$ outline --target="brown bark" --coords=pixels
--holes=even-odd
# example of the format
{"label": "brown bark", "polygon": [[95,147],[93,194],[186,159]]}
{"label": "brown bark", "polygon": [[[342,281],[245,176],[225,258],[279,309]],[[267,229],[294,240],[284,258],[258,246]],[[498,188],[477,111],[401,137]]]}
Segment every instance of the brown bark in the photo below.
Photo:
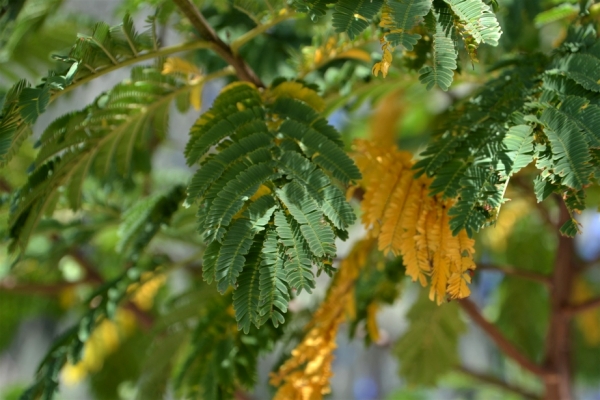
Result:
{"label": "brown bark", "polygon": [[[570,317],[564,310],[568,305],[571,296],[572,284],[576,269],[574,242],[572,238],[559,236],[557,253],[552,280],[552,286],[550,290],[550,319],[547,333],[544,366],[550,373],[544,377],[545,391],[544,400],[572,400],[571,376]],[[560,217],[557,225],[559,227],[570,218],[569,212],[562,201],[559,201]]]}

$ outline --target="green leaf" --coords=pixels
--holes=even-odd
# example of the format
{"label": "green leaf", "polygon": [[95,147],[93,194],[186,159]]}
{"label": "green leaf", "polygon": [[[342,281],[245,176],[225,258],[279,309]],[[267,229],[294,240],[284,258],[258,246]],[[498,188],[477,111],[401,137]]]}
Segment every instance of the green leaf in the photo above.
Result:
{"label": "green leaf", "polygon": [[409,32],[415,25],[419,23],[424,16],[428,14],[432,6],[432,0],[388,0],[384,6],[384,11],[390,15],[394,23],[391,33],[386,34],[386,38],[392,46],[402,45],[407,51],[413,51],[414,46],[422,36],[418,34]]}
{"label": "green leaf", "polygon": [[351,40],[356,37],[369,26],[371,20],[379,11],[384,4],[384,0],[338,0],[333,15],[333,26],[337,32],[346,32]]}
{"label": "green leaf", "polygon": [[488,44],[493,46],[497,46],[502,32],[499,24],[495,16],[490,7],[481,0],[443,0],[449,5],[453,12],[460,20],[466,34],[472,37],[477,45],[483,43]]}
{"label": "green leaf", "polygon": [[287,311],[289,297],[284,268],[283,259],[278,249],[277,233],[273,230],[267,232],[262,251],[262,260],[260,266],[260,293],[259,297],[260,317],[259,325],[263,324],[270,319],[275,327],[285,322],[284,315]]}
{"label": "green leaf", "polygon": [[503,140],[503,143],[507,151],[506,156],[511,162],[510,166],[506,166],[506,175],[514,175],[529,164],[533,158],[533,131],[531,127],[527,125],[518,125],[510,128]]}
{"label": "green leaf", "polygon": [[560,229],[560,233],[564,236],[571,237],[575,237],[579,232],[580,234],[580,225],[577,220],[573,219],[575,218],[570,218],[569,220],[562,225]]}
{"label": "green leaf", "polygon": [[238,285],[233,294],[233,305],[235,312],[238,325],[238,329],[243,330],[246,335],[249,332],[251,325],[260,326],[260,310],[259,306],[260,296],[260,286],[259,282],[260,270],[260,266],[262,261],[261,252],[263,245],[263,241],[256,240],[246,256],[244,268],[238,279]]}
{"label": "green leaf", "polygon": [[326,222],[322,220],[322,214],[319,210],[315,201],[311,199],[303,188],[294,181],[277,190],[277,194],[283,203],[300,226],[301,233],[307,242],[311,251],[318,257],[335,256],[336,250],[334,241],[335,237],[332,229]]}
{"label": "green leaf", "polygon": [[591,158],[585,138],[579,128],[565,116],[557,110],[553,108],[546,108],[541,115],[540,119],[546,128],[545,131],[551,144],[554,164],[554,173],[562,177],[562,183],[569,187],[576,189],[581,189],[590,182],[590,175],[594,172],[589,163]]}
{"label": "green leaf", "polygon": [[286,278],[290,287],[298,290],[298,295],[304,289],[310,294],[315,287],[314,275],[312,271],[312,263],[310,255],[310,248],[301,233],[299,224],[291,219],[286,217],[282,210],[275,213],[275,225],[280,240],[284,247],[284,268],[286,272]]}
{"label": "green leaf", "polygon": [[453,80],[454,71],[457,67],[456,61],[457,53],[454,43],[453,35],[452,16],[447,8],[443,8],[440,12],[430,12],[425,19],[428,29],[433,32],[433,43],[432,66],[424,66],[419,72],[419,80],[425,85],[428,90],[437,85],[444,91],[448,90]]}
{"label": "green leaf", "polygon": [[347,184],[351,181],[359,180],[361,176],[360,172],[348,155],[334,143],[311,128],[292,120],[287,120],[280,126],[279,131],[285,135],[298,141],[304,153],[315,163],[332,174],[335,178],[339,179],[342,183]]}
{"label": "green leaf", "polygon": [[253,165],[238,175],[235,180],[229,181],[223,188],[212,203],[205,222],[206,230],[205,236],[208,241],[216,240],[221,241],[226,231],[227,227],[236,213],[241,210],[245,202],[258,190],[259,186],[265,182],[276,179],[280,177],[268,163],[262,163]]}
{"label": "green leaf", "polygon": [[407,317],[410,322],[408,328],[398,340],[393,351],[400,361],[400,375],[406,380],[409,385],[434,385],[442,375],[452,370],[459,361],[458,352],[458,342],[459,336],[465,329],[465,325],[459,314],[458,305],[453,302],[439,306],[429,300],[425,290],[421,290],[419,297],[410,310]]}

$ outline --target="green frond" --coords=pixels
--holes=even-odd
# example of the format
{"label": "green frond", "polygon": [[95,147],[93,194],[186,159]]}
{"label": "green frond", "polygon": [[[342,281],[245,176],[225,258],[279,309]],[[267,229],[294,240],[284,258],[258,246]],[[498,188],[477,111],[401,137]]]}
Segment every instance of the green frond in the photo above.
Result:
{"label": "green frond", "polygon": [[311,20],[315,21],[319,18],[323,16],[327,13],[327,5],[334,3],[338,0],[294,0],[293,5],[297,11],[303,13],[307,13],[311,19]]}
{"label": "green frond", "polygon": [[585,138],[579,128],[556,109],[552,108],[546,108],[543,112],[540,118],[545,127],[545,132],[551,143],[554,163],[553,172],[562,177],[562,183],[567,186],[578,190],[582,188],[590,182],[590,175],[594,172],[589,163],[591,158]]}
{"label": "green frond", "polygon": [[287,311],[289,299],[289,290],[286,284],[286,278],[284,268],[284,262],[279,250],[279,246],[276,233],[273,229],[267,232],[261,253],[262,259],[260,266],[260,278],[259,276],[260,292],[259,298],[260,318],[259,325],[263,325],[269,318],[272,322],[273,326],[277,327],[285,322],[284,315]]}
{"label": "green frond", "polygon": [[324,214],[338,229],[346,229],[355,222],[355,216],[351,207],[346,201],[344,195],[339,188],[332,184],[327,176],[307,159],[296,152],[284,152],[280,159],[280,168],[283,173],[287,175],[289,179],[297,182],[301,182],[309,194],[322,208]]}
{"label": "green frond", "polygon": [[268,223],[277,207],[274,197],[265,194],[250,205],[240,218],[236,219],[228,230],[223,240],[216,263],[216,278],[218,282],[217,288],[222,294],[231,286],[235,288],[238,276],[244,267],[246,261],[245,257],[253,243],[254,236]]}
{"label": "green frond", "polygon": [[[164,109],[179,93],[192,91],[192,87],[160,73],[152,68],[138,67],[132,70],[131,79],[116,86],[110,91],[99,96],[95,102],[81,111],[70,113],[59,118],[49,125],[37,144],[40,149],[35,161],[35,168],[44,170],[46,164],[52,165],[53,174],[47,179],[33,187],[21,191],[17,199],[18,206],[13,209],[9,223],[13,225],[18,221],[26,227],[35,227],[41,215],[51,211],[51,199],[62,186],[67,186],[67,197],[72,208],[77,209],[81,203],[81,188],[86,178],[92,171],[98,179],[102,179],[114,173],[123,176],[131,175],[135,148],[147,138],[155,117],[154,112]],[[12,237],[15,245],[24,246],[29,238],[28,229],[21,229],[21,234]],[[26,220],[21,219],[27,214]]]}
{"label": "green frond", "polygon": [[334,143],[308,126],[302,124],[292,120],[287,120],[279,127],[279,132],[293,139],[297,140],[304,153],[315,163],[330,173],[344,184],[357,180],[361,178],[360,172],[348,155]]}
{"label": "green frond", "polygon": [[333,26],[337,32],[346,32],[351,40],[356,37],[369,26],[370,22],[379,11],[384,4],[384,0],[338,0],[333,15]]}
{"label": "green frond", "polygon": [[463,36],[471,36],[477,46],[482,43],[488,44],[493,46],[497,46],[502,32],[499,24],[495,16],[490,7],[481,0],[444,0],[450,7],[453,13],[459,18],[462,25]]}
{"label": "green frond", "polygon": [[221,245],[218,241],[210,242],[204,251],[203,258],[203,279],[209,284],[213,282],[216,278],[216,272],[217,260],[219,256]]}
{"label": "green frond", "polygon": [[260,287],[259,280],[260,275],[261,253],[263,241],[257,239],[253,244],[246,256],[245,265],[237,280],[238,284],[237,288],[233,293],[233,305],[238,325],[238,329],[243,330],[246,335],[249,331],[252,324],[258,327],[260,324],[260,310],[259,306],[260,298]]}
{"label": "green frond", "polygon": [[269,163],[262,163],[251,166],[237,176],[235,180],[229,181],[213,201],[209,210],[205,224],[206,228],[205,236],[208,241],[216,240],[221,241],[226,231],[227,227],[236,213],[241,210],[244,204],[258,189],[260,185],[268,181],[276,180],[280,176]]}
{"label": "green frond", "polygon": [[584,134],[586,141],[591,148],[600,148],[600,107],[596,105],[590,105],[588,100],[586,98],[573,96],[567,96],[561,103],[558,111],[576,125]]}
{"label": "green frond", "polygon": [[202,167],[197,171],[192,179],[188,188],[188,198],[187,202],[191,203],[198,198],[203,196],[208,188],[233,164],[238,162],[249,154],[259,149],[270,149],[273,145],[272,137],[268,134],[259,131],[247,137],[243,138],[238,142],[235,142],[202,165]]}
{"label": "green frond", "polygon": [[542,27],[556,21],[573,18],[578,14],[578,6],[571,4],[560,4],[548,10],[542,12],[536,15],[534,21],[537,28]]}
{"label": "green frond", "polygon": [[178,209],[184,199],[185,191],[183,186],[177,186],[165,193],[159,193],[152,196],[139,202],[126,211],[123,215],[123,220],[119,228],[119,241],[117,245],[117,251],[125,253],[129,256],[136,256],[149,242],[160,229],[169,222],[172,216]]}
{"label": "green frond", "polygon": [[386,34],[386,38],[392,46],[402,45],[406,50],[411,51],[422,36],[416,33],[410,33],[411,29],[420,22],[422,18],[428,14],[432,6],[432,0],[388,0],[384,6],[384,12],[390,15],[394,24],[391,32]]}
{"label": "green frond", "polygon": [[311,198],[302,186],[295,182],[288,183],[281,189],[277,190],[277,195],[300,226],[300,231],[308,244],[311,251],[318,257],[335,256],[336,250],[334,241],[335,237],[334,233],[330,226],[325,222],[316,202]]}
{"label": "green frond", "polygon": [[278,98],[271,107],[271,111],[275,114],[306,125],[310,127],[330,140],[341,148],[343,148],[344,144],[338,131],[330,125],[328,124],[327,120],[323,117],[311,107],[305,103],[296,99],[288,98]]}
{"label": "green frond", "polygon": [[428,28],[433,34],[433,44],[432,65],[423,67],[419,72],[419,80],[425,85],[428,90],[437,85],[444,91],[448,90],[453,80],[454,71],[457,67],[456,61],[457,55],[452,24],[452,16],[447,8],[443,8],[438,12],[431,12],[426,16],[425,21]]}
{"label": "green frond", "polygon": [[600,92],[600,64],[600,59],[590,54],[580,53],[574,53],[560,60],[557,66],[558,70],[563,72],[566,76],[585,88],[586,89],[595,92]]}
{"label": "green frond", "polygon": [[278,235],[283,247],[284,268],[286,272],[286,278],[289,285],[292,289],[297,289],[298,295],[304,289],[310,294],[315,287],[314,275],[312,271],[312,264],[310,256],[310,248],[301,233],[298,223],[285,215],[281,210],[275,213],[275,224]]}
{"label": "green frond", "polygon": [[417,171],[415,176],[419,177],[425,173],[428,176],[434,176],[442,165],[452,158],[454,150],[462,143],[463,139],[460,135],[455,135],[451,132],[447,132],[435,139],[421,155],[423,158],[415,163],[413,169]]}
{"label": "green frond", "polygon": [[533,140],[533,129],[527,125],[518,125],[510,128],[506,134],[503,143],[506,149],[506,156],[510,162],[508,166],[506,166],[505,171],[506,176],[515,174],[531,163],[534,149]]}
{"label": "green frond", "polygon": [[260,108],[255,107],[238,112],[233,113],[218,119],[213,119],[209,121],[219,121],[212,123],[203,121],[205,117],[201,117],[199,121],[193,126],[190,133],[191,139],[188,145],[187,156],[188,165],[192,165],[199,161],[202,156],[213,146],[218,144],[222,140],[233,135],[239,127],[245,124],[250,124],[256,121],[264,121],[264,114]]}

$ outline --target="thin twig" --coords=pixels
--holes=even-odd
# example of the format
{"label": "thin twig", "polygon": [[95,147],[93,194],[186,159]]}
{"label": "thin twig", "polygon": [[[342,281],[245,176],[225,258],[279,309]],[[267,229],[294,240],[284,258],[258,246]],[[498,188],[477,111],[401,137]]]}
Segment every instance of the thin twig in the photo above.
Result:
{"label": "thin twig", "polygon": [[520,269],[510,266],[498,265],[482,263],[477,263],[477,270],[485,270],[498,271],[503,273],[509,275],[537,282],[543,284],[548,287],[552,287],[552,282],[550,277],[545,275]]}
{"label": "thin twig", "polygon": [[503,351],[505,355],[509,357],[519,364],[520,366],[538,376],[544,376],[548,374],[546,370],[532,361],[518,350],[497,328],[483,317],[474,303],[468,299],[463,299],[458,301],[458,303],[477,325],[486,332],[492,341]]}
{"label": "thin twig", "polygon": [[500,379],[490,375],[482,374],[472,371],[464,367],[460,366],[456,369],[466,375],[477,380],[497,387],[504,390],[521,396],[524,398],[534,400],[538,400],[541,398],[539,395],[529,392],[524,389],[510,384]]}
{"label": "thin twig", "polygon": [[594,298],[579,304],[570,305],[563,307],[562,311],[568,316],[573,316],[577,314],[592,310],[596,308],[600,307],[600,297]]}
{"label": "thin twig", "polygon": [[238,55],[234,54],[230,47],[226,43],[221,40],[213,29],[208,23],[202,14],[191,0],[173,0],[182,13],[187,17],[200,36],[202,38],[214,44],[213,49],[221,58],[234,68],[239,79],[250,82],[259,87],[265,87],[260,79],[245,61]]}

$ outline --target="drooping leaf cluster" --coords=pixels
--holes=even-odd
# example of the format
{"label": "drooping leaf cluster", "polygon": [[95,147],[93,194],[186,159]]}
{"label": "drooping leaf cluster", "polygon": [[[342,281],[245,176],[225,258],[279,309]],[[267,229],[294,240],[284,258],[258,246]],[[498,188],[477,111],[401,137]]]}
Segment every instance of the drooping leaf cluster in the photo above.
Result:
{"label": "drooping leaf cluster", "polygon": [[200,232],[208,245],[203,258],[204,279],[210,283],[216,280],[218,290],[222,293],[234,287],[233,301],[240,328],[248,331],[251,324],[260,326],[270,319],[275,326],[283,322],[291,289],[311,291],[314,287],[313,262],[320,270],[330,271],[332,258],[336,255],[335,237],[346,237],[345,229],[356,219],[337,182],[345,185],[360,178],[359,170],[343,150],[339,134],[318,113],[323,107],[321,98],[311,89],[298,82],[284,82],[278,81],[262,96],[256,88],[247,83],[234,83],[224,88],[212,107],[192,127],[185,153],[190,166],[200,162],[200,168],[191,180],[188,192],[188,203],[199,200],[198,222]]}
{"label": "drooping leaf cluster", "polygon": [[[60,200],[63,188],[69,207],[76,211],[82,203],[82,186],[89,175],[104,182],[131,178],[133,172],[148,169],[148,153],[143,150],[146,143],[153,141],[158,143],[165,137],[168,126],[169,103],[180,97],[187,97],[194,87],[202,84],[202,79],[191,85],[173,76],[165,75],[154,67],[134,67],[131,73],[131,79],[116,86],[108,92],[102,94],[91,104],[82,110],[63,115],[50,124],[37,142],[38,152],[27,183],[13,197],[9,227],[13,250],[24,248],[37,224],[44,214],[50,214]],[[9,91],[9,98],[14,93]]]}
{"label": "drooping leaf cluster", "polygon": [[[572,214],[585,209],[585,188],[597,180],[600,173],[597,166],[600,125],[599,86],[600,46],[595,28],[587,23],[572,26],[562,45],[549,57],[541,56],[513,59],[499,77],[490,81],[467,100],[459,104],[450,111],[444,125],[431,142],[414,168],[418,175],[426,174],[432,178],[431,195],[442,194],[444,198],[453,198],[457,200],[450,210],[452,231],[455,235],[464,228],[470,235],[494,221],[502,204],[509,178],[533,162],[540,172],[534,182],[536,196],[540,202],[554,192],[561,196]],[[560,229],[563,234],[573,236],[578,230],[577,222],[572,218]]]}
{"label": "drooping leaf cluster", "polygon": [[112,27],[104,23],[97,23],[91,35],[80,35],[77,41],[67,56],[54,56],[67,65],[62,70],[50,71],[41,84],[33,87],[25,80],[21,80],[8,91],[0,103],[2,109],[0,123],[0,165],[5,165],[13,156],[25,139],[31,132],[31,126],[46,109],[50,101],[72,84],[81,84],[90,80],[100,73],[118,66],[128,60],[136,58],[143,54],[156,51],[158,47],[154,24],[152,18],[150,30],[139,34],[135,29],[132,18],[127,14],[120,25]]}
{"label": "drooping leaf cluster", "polygon": [[[335,3],[332,24],[337,32],[346,32],[352,40],[374,22],[381,10],[380,25],[384,37],[382,41],[383,59],[372,68],[376,76],[380,70],[385,78],[392,61],[392,48],[399,46],[408,51],[418,49],[422,53],[417,56],[425,62],[428,53],[430,60],[429,65],[419,65],[420,79],[429,89],[435,85],[447,91],[452,82],[458,54],[457,47],[460,36],[472,60],[477,61],[476,50],[482,43],[497,47],[502,32],[492,8],[481,0],[376,0],[352,1],[348,0],[326,1],[305,0],[296,2],[296,6],[299,11],[307,12],[314,19],[325,14],[329,3]],[[433,42],[431,46],[422,46],[421,43]]]}

